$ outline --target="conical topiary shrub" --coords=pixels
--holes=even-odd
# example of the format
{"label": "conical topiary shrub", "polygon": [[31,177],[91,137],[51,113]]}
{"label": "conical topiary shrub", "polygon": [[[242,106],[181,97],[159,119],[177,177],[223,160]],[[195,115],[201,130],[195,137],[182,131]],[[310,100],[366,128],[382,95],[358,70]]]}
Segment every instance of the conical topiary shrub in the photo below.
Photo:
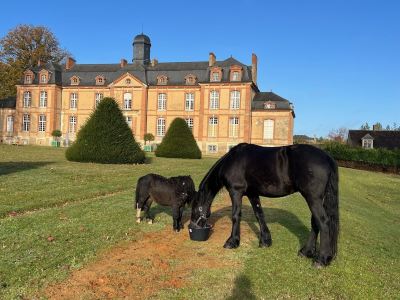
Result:
{"label": "conical topiary shrub", "polygon": [[192,133],[184,119],[179,118],[174,119],[169,128],[161,143],[157,148],[155,152],[156,156],[160,157],[179,158],[188,158],[201,159],[201,152],[194,138]]}
{"label": "conical topiary shrub", "polygon": [[78,133],[76,141],[66,150],[66,159],[73,161],[86,162],[109,163],[117,164],[122,163],[143,163],[145,159],[145,155],[136,141],[123,115],[116,102],[113,98],[104,98]]}

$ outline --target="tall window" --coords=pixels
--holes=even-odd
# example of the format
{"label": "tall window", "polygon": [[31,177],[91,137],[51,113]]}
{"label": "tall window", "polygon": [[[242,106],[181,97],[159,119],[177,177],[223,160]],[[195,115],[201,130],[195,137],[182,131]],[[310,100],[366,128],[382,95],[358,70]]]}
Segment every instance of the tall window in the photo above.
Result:
{"label": "tall window", "polygon": [[70,116],[69,119],[69,133],[75,133],[76,131],[77,121],[77,117],[75,116]]}
{"label": "tall window", "polygon": [[159,93],[158,96],[158,110],[165,111],[166,109],[166,105],[167,97],[165,93]]}
{"label": "tall window", "polygon": [[274,133],[274,121],[272,120],[264,120],[264,133],[263,135],[264,139],[273,139]]}
{"label": "tall window", "polygon": [[12,116],[7,116],[7,120],[6,127],[7,132],[13,132],[14,122],[14,117]]}
{"label": "tall window", "polygon": [[190,130],[193,131],[193,124],[194,126],[193,118],[186,118],[185,120]]}
{"label": "tall window", "polygon": [[210,117],[209,119],[208,136],[211,137],[215,137],[217,136],[218,128],[218,118],[216,117]]}
{"label": "tall window", "polygon": [[130,116],[126,116],[125,118],[127,123],[130,128],[132,128],[132,117]]}
{"label": "tall window", "polygon": [[218,109],[219,107],[219,92],[217,91],[211,91],[210,94],[210,109]]}
{"label": "tall window", "polygon": [[95,96],[95,107],[96,109],[98,105],[103,98],[103,94],[101,93],[96,93]]}
{"label": "tall window", "polygon": [[157,121],[157,136],[164,136],[165,134],[165,119],[163,118],[158,118]]}
{"label": "tall window", "polygon": [[239,135],[239,118],[237,117],[233,117],[229,119],[229,137],[237,138]]}
{"label": "tall window", "polygon": [[47,93],[46,91],[42,91],[40,92],[39,107],[44,108],[42,107],[47,107]]}
{"label": "tall window", "polygon": [[124,93],[124,109],[129,110],[132,108],[132,94],[130,93]]}
{"label": "tall window", "polygon": [[240,92],[238,91],[232,91],[230,95],[230,108],[233,109],[239,109],[240,107]]}
{"label": "tall window", "polygon": [[40,82],[43,83],[47,83],[47,75],[43,74],[42,74],[40,78]]}
{"label": "tall window", "polygon": [[193,111],[194,109],[194,93],[186,93],[185,96],[185,110],[188,111]]}
{"label": "tall window", "polygon": [[238,71],[233,71],[232,77],[232,81],[239,81],[240,78],[239,73]]}
{"label": "tall window", "polygon": [[22,126],[23,131],[27,131],[26,132],[30,130],[30,115],[28,114],[24,114],[23,117],[23,122]]}
{"label": "tall window", "polygon": [[30,107],[31,105],[31,92],[29,91],[25,91],[27,92],[24,92],[23,102],[23,106],[26,107]]}
{"label": "tall window", "polygon": [[70,108],[72,109],[76,109],[77,107],[78,98],[78,94],[76,93],[71,93],[70,96]]}
{"label": "tall window", "polygon": [[38,131],[41,132],[45,132],[46,130],[46,116],[44,115],[39,115]]}

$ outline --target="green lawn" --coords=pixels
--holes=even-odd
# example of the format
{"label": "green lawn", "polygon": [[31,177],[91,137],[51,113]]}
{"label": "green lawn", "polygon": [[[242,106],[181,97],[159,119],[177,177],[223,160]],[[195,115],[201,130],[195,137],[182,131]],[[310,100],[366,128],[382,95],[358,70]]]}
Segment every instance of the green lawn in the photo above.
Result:
{"label": "green lawn", "polygon": [[[137,178],[151,172],[169,176],[191,174],[197,185],[214,162],[215,158],[204,158],[200,160],[186,160],[166,159],[151,157],[146,165],[106,165],[73,163],[65,161],[63,149],[40,147],[21,147],[0,145],[0,298],[10,299],[37,294],[47,284],[65,279],[71,271],[82,266],[95,259],[98,254],[124,241],[132,242],[140,238],[148,230],[157,231],[171,225],[170,216],[164,213],[158,217],[158,222],[152,226],[139,226],[134,221],[133,194]],[[400,293],[399,275],[400,271],[399,251],[400,247],[400,176],[345,169],[340,169],[340,192],[341,232],[338,257],[329,268],[321,270],[313,269],[309,260],[298,258],[296,253],[309,231],[309,212],[304,200],[297,194],[276,200],[264,199],[263,206],[273,238],[273,247],[259,250],[256,237],[248,244],[244,244],[238,249],[225,252],[223,259],[239,262],[231,268],[195,271],[191,276],[191,286],[170,290],[160,290],[156,298],[171,299],[268,299],[272,298],[343,299],[356,298],[360,299],[397,298]],[[253,227],[257,224],[246,200],[242,219]],[[54,238],[53,242],[48,241],[49,237]]]}

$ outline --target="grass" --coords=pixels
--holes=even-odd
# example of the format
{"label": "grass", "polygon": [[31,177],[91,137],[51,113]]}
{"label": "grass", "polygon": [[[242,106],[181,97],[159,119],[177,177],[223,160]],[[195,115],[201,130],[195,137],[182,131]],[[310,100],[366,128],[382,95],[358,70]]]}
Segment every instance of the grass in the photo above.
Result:
{"label": "grass", "polygon": [[[152,226],[137,226],[134,222],[133,193],[137,178],[151,172],[168,176],[190,174],[197,184],[214,162],[215,158],[204,158],[200,160],[184,160],[151,158],[152,163],[143,165],[114,165],[84,164],[67,162],[64,157],[64,149],[37,147],[19,147],[1,145],[0,150],[0,298],[11,299],[33,295],[42,289],[46,284],[64,279],[75,269],[83,266],[101,253],[121,242],[140,239],[145,230],[160,230],[171,223],[170,216],[164,213],[158,215],[158,222]],[[234,267],[195,271],[190,278],[191,285],[178,289],[160,290],[157,299],[281,299],[285,298],[316,299],[396,299],[400,293],[398,277],[400,270],[399,250],[400,218],[400,176],[391,175],[340,168],[340,194],[341,232],[338,257],[330,267],[322,270],[313,269],[309,260],[298,258],[296,253],[309,231],[309,212],[304,200],[297,194],[274,200],[266,199],[262,202],[273,240],[273,247],[259,250],[256,236],[236,250],[224,252],[223,260],[235,262]],[[248,201],[244,201],[243,220],[253,228],[257,226]]]}

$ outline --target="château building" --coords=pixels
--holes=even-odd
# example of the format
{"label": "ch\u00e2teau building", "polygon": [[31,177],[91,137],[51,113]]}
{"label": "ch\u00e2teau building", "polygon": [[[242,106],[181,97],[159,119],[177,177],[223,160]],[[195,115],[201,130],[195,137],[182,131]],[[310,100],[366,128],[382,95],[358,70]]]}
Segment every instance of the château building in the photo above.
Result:
{"label": "ch\u00e2teau building", "polygon": [[208,154],[217,153],[222,154],[238,143],[245,142],[268,146],[281,146],[293,143],[293,132],[294,112],[292,104],[287,100],[271,92],[260,92],[257,86],[257,56],[252,54],[251,65],[246,65],[231,57],[224,60],[217,60],[213,52],[209,54],[208,60],[196,62],[159,62],[155,59],[150,59],[151,42],[148,36],[141,34],[135,37],[133,43],[133,58],[130,64],[123,58],[118,64],[78,64],[73,58],[67,58],[64,65],[38,62],[36,66],[25,71],[21,83],[17,85],[17,97],[0,103],[0,138],[5,143],[49,145],[53,139],[51,135],[53,130],[58,129],[62,132],[61,142],[65,147],[75,140],[77,133],[101,100],[105,97],[112,97],[116,99],[136,139],[143,145],[145,133],[152,133],[155,137],[154,143],[160,143],[174,117],[180,117],[185,119],[203,153]]}

